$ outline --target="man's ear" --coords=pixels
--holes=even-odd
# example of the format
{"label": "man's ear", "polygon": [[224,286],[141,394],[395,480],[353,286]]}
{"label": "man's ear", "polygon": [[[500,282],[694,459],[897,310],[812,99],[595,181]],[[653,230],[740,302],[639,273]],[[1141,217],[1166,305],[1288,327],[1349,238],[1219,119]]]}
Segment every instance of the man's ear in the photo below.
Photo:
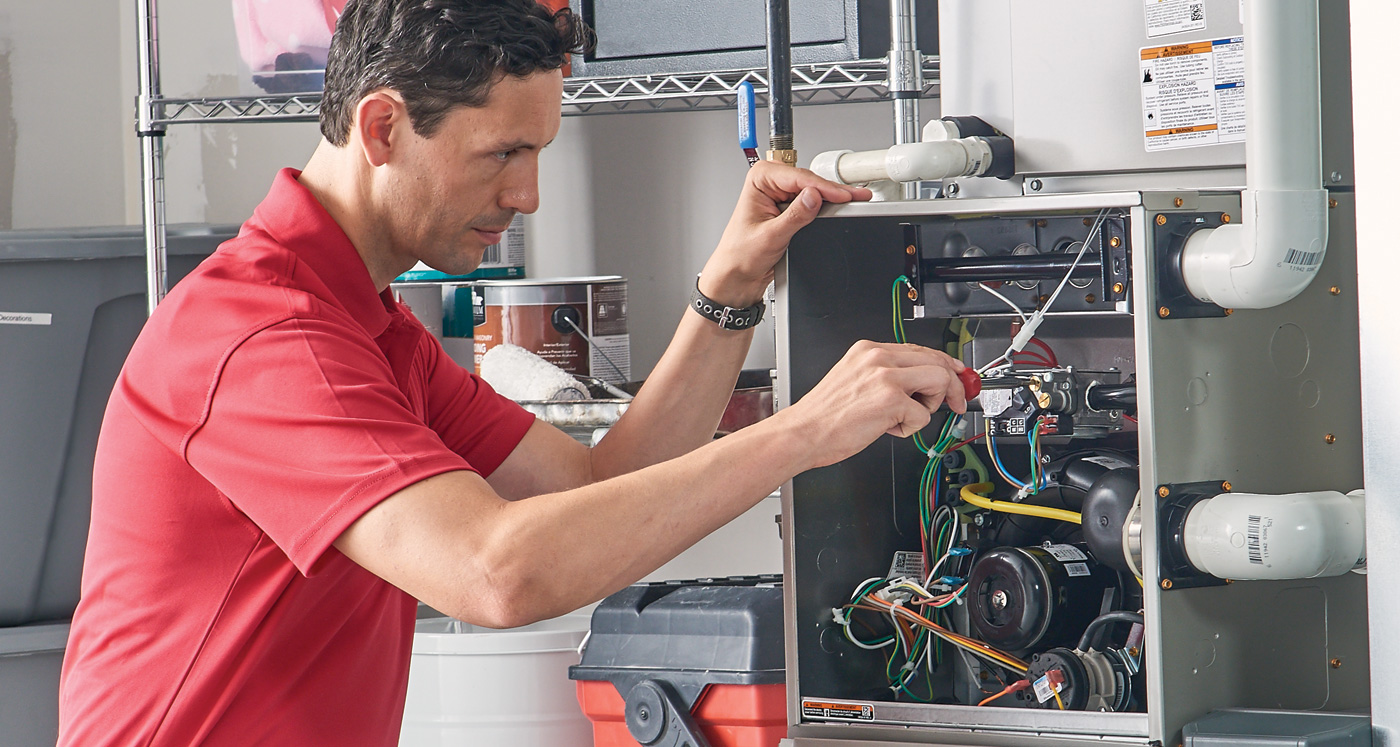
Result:
{"label": "man's ear", "polygon": [[363,97],[356,107],[353,127],[361,144],[366,159],[371,166],[381,166],[388,163],[396,136],[395,128],[410,127],[405,104],[393,91],[379,90],[370,93]]}

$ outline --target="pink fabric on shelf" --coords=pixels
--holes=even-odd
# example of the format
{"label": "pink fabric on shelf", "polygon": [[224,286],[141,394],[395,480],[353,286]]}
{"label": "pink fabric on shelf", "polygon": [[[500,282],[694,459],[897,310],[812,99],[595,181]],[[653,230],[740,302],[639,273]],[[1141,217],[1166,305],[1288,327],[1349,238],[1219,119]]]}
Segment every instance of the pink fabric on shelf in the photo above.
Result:
{"label": "pink fabric on shelf", "polygon": [[232,0],[235,29],[242,58],[255,73],[275,70],[277,57],[284,54],[305,54],[318,66],[324,66],[333,28],[333,20],[344,6],[344,0]]}

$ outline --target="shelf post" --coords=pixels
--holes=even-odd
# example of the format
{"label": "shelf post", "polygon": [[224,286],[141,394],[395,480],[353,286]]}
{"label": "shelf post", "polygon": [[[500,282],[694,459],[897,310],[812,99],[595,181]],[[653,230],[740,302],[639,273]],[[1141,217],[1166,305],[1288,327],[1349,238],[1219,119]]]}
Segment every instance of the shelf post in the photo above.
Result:
{"label": "shelf post", "polygon": [[167,266],[163,145],[166,126],[159,122],[163,108],[161,100],[158,43],[158,21],[157,0],[142,0],[139,6],[138,32],[139,92],[137,102],[137,121],[136,132],[141,144],[142,192],[143,222],[146,246],[148,314],[152,313],[167,292]]}

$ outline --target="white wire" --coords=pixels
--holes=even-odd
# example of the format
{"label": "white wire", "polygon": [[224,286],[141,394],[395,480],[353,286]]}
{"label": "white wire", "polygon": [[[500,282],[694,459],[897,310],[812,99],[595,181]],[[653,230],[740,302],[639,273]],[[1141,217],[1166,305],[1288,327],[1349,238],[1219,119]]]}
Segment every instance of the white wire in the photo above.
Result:
{"label": "white wire", "polygon": [[987,292],[1003,302],[1017,314],[1023,324],[1028,320],[1025,314],[1017,305],[1004,295],[984,283],[980,282],[977,284],[981,289]]}

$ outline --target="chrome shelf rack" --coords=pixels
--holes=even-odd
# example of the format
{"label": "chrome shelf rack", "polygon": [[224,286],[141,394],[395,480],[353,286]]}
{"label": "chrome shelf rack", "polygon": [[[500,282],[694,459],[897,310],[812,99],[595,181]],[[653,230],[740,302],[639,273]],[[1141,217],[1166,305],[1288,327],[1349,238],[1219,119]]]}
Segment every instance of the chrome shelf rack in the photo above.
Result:
{"label": "chrome shelf rack", "polygon": [[[142,146],[143,218],[147,247],[148,279],[148,311],[153,311],[167,291],[163,135],[171,125],[315,121],[320,116],[321,92],[218,98],[167,98],[161,94],[159,57],[157,0],[142,0],[142,15],[138,23],[138,54],[140,58],[140,90],[137,105],[137,134]],[[766,68],[707,72],[564,79],[563,112],[566,116],[652,111],[690,111],[734,108],[738,86],[746,80],[753,84],[761,102],[766,99],[768,84]],[[888,98],[889,60],[873,59],[792,66],[792,93],[795,104],[817,104],[884,101]],[[939,88],[939,62],[937,56],[923,56],[923,96],[937,96]]]}

